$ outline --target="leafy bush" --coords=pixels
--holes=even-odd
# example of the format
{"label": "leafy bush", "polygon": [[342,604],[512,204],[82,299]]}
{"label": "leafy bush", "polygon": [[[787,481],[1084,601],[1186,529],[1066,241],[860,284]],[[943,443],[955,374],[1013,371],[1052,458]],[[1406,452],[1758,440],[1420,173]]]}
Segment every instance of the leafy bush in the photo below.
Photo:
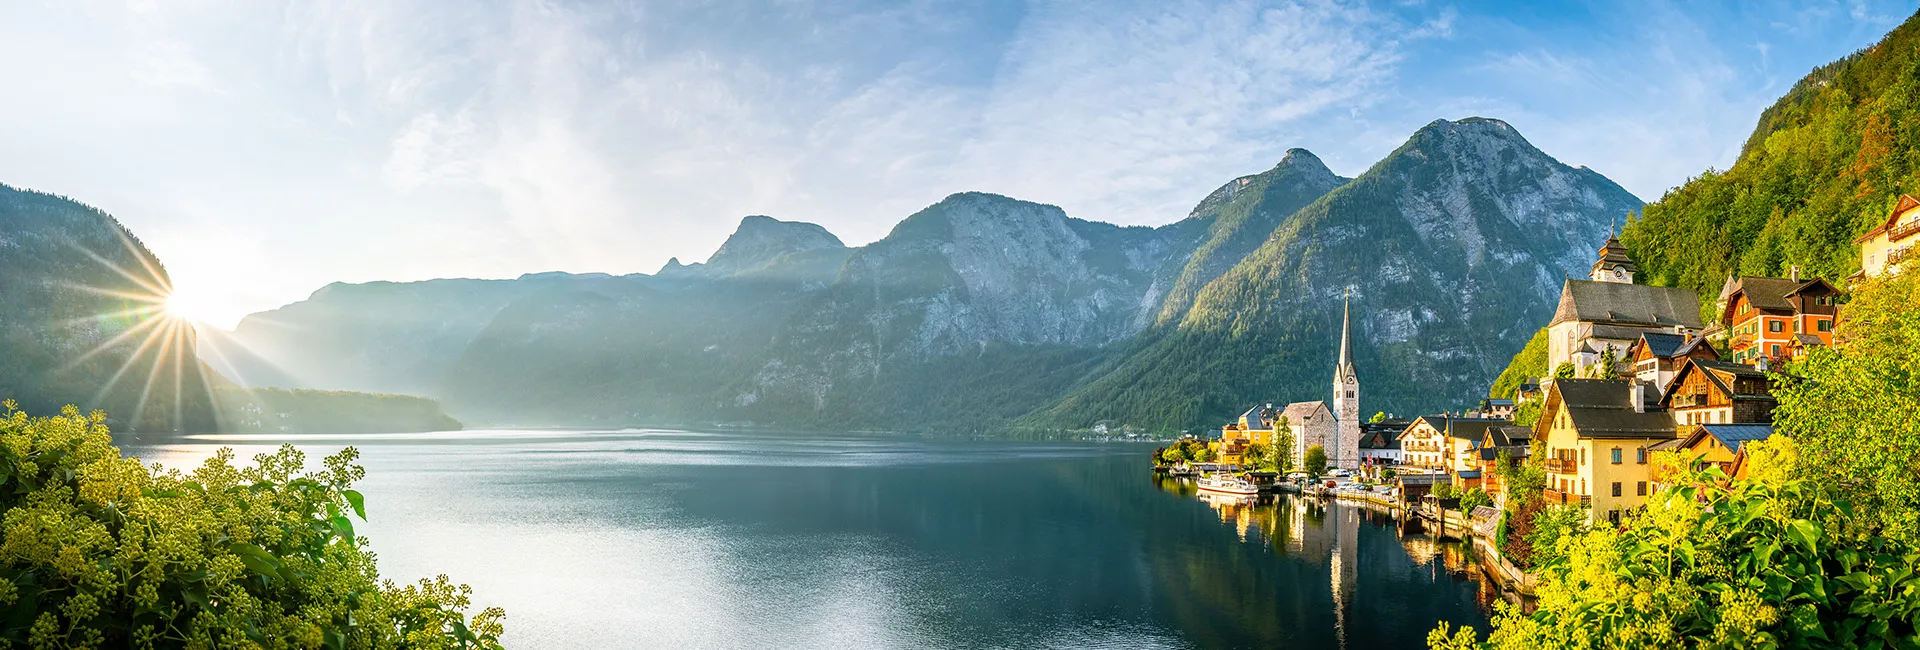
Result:
{"label": "leafy bush", "polygon": [[1326,471],[1328,460],[1327,455],[1323,447],[1319,445],[1312,445],[1304,452],[1303,465],[1303,471],[1312,476],[1320,476]]}
{"label": "leafy bush", "polygon": [[224,449],[191,473],[144,466],[114,448],[101,411],[84,416],[70,405],[57,417],[31,418],[8,400],[0,427],[0,518],[4,528],[0,549],[0,646],[64,647],[307,648],[498,648],[504,611],[491,607],[467,619],[470,590],[443,577],[404,587],[380,581],[366,540],[355,536],[347,511],[365,520],[364,503],[350,485],[365,475],[353,447],[325,459],[323,470],[304,472],[305,456],[291,446],[255,457],[255,467],[234,468],[232,450]]}
{"label": "leafy bush", "polygon": [[1464,514],[1471,515],[1472,510],[1477,507],[1494,505],[1493,499],[1481,487],[1473,487],[1460,492],[1458,510]]}

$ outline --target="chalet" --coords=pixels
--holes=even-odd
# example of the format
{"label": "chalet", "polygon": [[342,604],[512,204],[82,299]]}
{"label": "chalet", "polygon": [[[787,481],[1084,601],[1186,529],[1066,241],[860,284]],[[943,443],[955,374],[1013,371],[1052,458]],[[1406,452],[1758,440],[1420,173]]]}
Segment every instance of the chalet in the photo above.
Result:
{"label": "chalet", "polygon": [[1902,195],[1886,220],[1853,242],[1860,247],[1861,259],[1861,271],[1853,277],[1876,277],[1895,269],[1907,258],[1913,254],[1915,243],[1920,241],[1915,235],[1920,235],[1920,200],[1910,195]]}
{"label": "chalet", "polygon": [[1519,464],[1529,457],[1532,432],[1530,427],[1508,424],[1500,424],[1488,427],[1477,449],[1481,466],[1482,486],[1489,494],[1500,495],[1505,491],[1505,486],[1500,477],[1505,468],[1498,464],[1503,454],[1510,465]]}
{"label": "chalet", "polygon": [[1443,460],[1447,473],[1454,477],[1454,486],[1464,489],[1480,485],[1482,477],[1482,464],[1479,457],[1479,449],[1488,429],[1493,426],[1511,424],[1505,419],[1452,417],[1446,420],[1444,432]]}
{"label": "chalet", "polygon": [[1770,423],[1776,401],[1772,394],[1772,383],[1767,374],[1752,366],[1727,362],[1691,359],[1676,376],[1670,388],[1661,399],[1661,407],[1668,411],[1678,425],[1729,423]]}
{"label": "chalet", "polygon": [[[1775,433],[1772,424],[1749,423],[1745,424],[1709,424],[1680,426],[1678,437],[1654,446],[1653,451],[1677,451],[1688,457],[1699,457],[1702,461],[1716,465],[1731,478],[1743,478],[1745,474],[1745,443],[1769,438]],[[1651,478],[1658,484],[1664,484],[1670,481],[1670,477],[1656,475]]]}
{"label": "chalet", "polygon": [[1718,301],[1721,322],[1725,323],[1730,334],[1728,345],[1734,362],[1751,363],[1763,357],[1775,361],[1785,359],[1799,335],[1815,336],[1821,345],[1831,345],[1840,291],[1822,279],[1801,280],[1796,266],[1788,278],[1749,277],[1728,277]]}
{"label": "chalet", "polygon": [[1627,348],[1647,332],[1696,334],[1702,327],[1697,293],[1686,289],[1632,284],[1636,268],[1616,238],[1610,237],[1602,248],[1589,280],[1566,280],[1556,312],[1548,327],[1548,371],[1552,372],[1563,363],[1573,364],[1577,376],[1592,376],[1597,363],[1610,351],[1615,359],[1624,359]]}
{"label": "chalet", "polygon": [[1418,417],[1397,436],[1402,452],[1401,465],[1412,472],[1444,473],[1446,468],[1444,458],[1445,432],[1449,418],[1441,415],[1432,415]]}
{"label": "chalet", "polygon": [[1533,438],[1545,438],[1547,489],[1543,494],[1548,503],[1590,505],[1590,522],[1603,518],[1617,522],[1622,513],[1643,504],[1649,489],[1649,447],[1675,437],[1676,427],[1673,418],[1659,409],[1650,386],[1632,380],[1562,379],[1551,385],[1541,415],[1533,428]]}
{"label": "chalet", "polygon": [[1390,467],[1399,465],[1402,459],[1402,449],[1398,434],[1406,429],[1410,422],[1398,419],[1389,419],[1376,423],[1362,423],[1361,428],[1361,436],[1358,447],[1363,467]]}
{"label": "chalet", "polygon": [[1686,361],[1692,358],[1719,360],[1719,353],[1704,336],[1694,336],[1678,333],[1646,332],[1629,347],[1627,358],[1632,370],[1629,374],[1643,383],[1650,384],[1663,393]]}

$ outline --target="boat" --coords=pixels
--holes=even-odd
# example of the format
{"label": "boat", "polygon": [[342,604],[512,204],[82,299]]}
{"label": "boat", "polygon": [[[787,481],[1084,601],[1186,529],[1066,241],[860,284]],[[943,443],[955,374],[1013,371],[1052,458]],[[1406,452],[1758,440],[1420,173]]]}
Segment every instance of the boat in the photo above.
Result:
{"label": "boat", "polygon": [[1259,491],[1258,486],[1246,480],[1222,473],[1201,477],[1196,482],[1200,490],[1210,492],[1239,495],[1257,495]]}

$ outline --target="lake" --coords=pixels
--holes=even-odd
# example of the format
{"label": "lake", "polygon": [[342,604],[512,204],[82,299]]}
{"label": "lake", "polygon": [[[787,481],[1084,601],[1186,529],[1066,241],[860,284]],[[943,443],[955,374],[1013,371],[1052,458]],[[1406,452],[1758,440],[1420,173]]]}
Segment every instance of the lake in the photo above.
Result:
{"label": "lake", "polygon": [[509,648],[1417,648],[1438,619],[1487,629],[1483,604],[1490,596],[1457,546],[1399,532],[1392,518],[1359,506],[1273,496],[1254,503],[1202,498],[1185,482],[1154,477],[1146,466],[1151,444],[940,441],[895,437],[627,431],[490,431],[338,436],[199,436],[165,445],[124,436],[117,441],[129,455],[187,470],[227,445],[245,459],[287,440],[306,450],[310,464],[348,444],[363,451],[368,521],[356,528],[371,541],[384,577],[405,582],[442,573],[474,587],[477,604],[505,606]]}

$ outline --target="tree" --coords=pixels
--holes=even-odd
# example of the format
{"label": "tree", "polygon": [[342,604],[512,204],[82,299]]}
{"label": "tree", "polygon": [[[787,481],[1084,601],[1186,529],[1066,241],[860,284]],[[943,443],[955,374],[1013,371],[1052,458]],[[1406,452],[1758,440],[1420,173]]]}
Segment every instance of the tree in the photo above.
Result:
{"label": "tree", "polygon": [[1569,362],[1563,362],[1556,367],[1553,376],[1557,379],[1568,379],[1575,378],[1577,372],[1575,366]]}
{"label": "tree", "polygon": [[1606,346],[1602,351],[1598,363],[1588,368],[1588,378],[1615,380],[1619,377],[1618,368],[1619,360],[1612,346]]}
{"label": "tree", "polygon": [[1476,486],[1462,491],[1459,496],[1460,500],[1458,506],[1459,512],[1470,516],[1473,508],[1493,505],[1493,498],[1481,488]]}
{"label": "tree", "polygon": [[1312,445],[1304,452],[1303,471],[1312,476],[1320,476],[1327,468],[1328,459],[1325,451],[1321,445]]}
{"label": "tree", "polygon": [[1199,445],[1192,449],[1189,453],[1192,460],[1199,463],[1207,463],[1212,461],[1214,457],[1213,451],[1210,448],[1203,445]]}
{"label": "tree", "polygon": [[1543,327],[1537,331],[1520,352],[1516,353],[1507,366],[1495,380],[1489,389],[1489,396],[1495,398],[1514,398],[1521,384],[1539,380],[1547,371],[1548,329]]}
{"label": "tree", "polygon": [[1516,403],[1512,419],[1515,424],[1523,426],[1531,426],[1535,424],[1543,409],[1543,398],[1522,399]]}
{"label": "tree", "polygon": [[1289,419],[1285,416],[1281,416],[1276,424],[1271,449],[1274,456],[1274,463],[1275,471],[1284,474],[1293,471],[1294,457],[1293,453],[1296,443],[1294,436],[1291,430]]}
{"label": "tree", "polygon": [[1472,629],[1437,628],[1428,638],[1434,648],[1679,647],[1913,647],[1920,638],[1920,537],[1914,509],[1920,506],[1920,425],[1911,418],[1920,408],[1920,262],[1912,262],[1900,273],[1860,284],[1836,335],[1843,347],[1819,350],[1777,376],[1776,436],[1744,444],[1747,476],[1733,480],[1718,467],[1672,452],[1657,453],[1654,464],[1679,470],[1639,513],[1616,525],[1584,530],[1581,508],[1544,508],[1534,518],[1526,539],[1539,580],[1536,612],[1501,608],[1484,643]]}
{"label": "tree", "polygon": [[1369,423],[1377,424],[1383,422],[1388,418],[1384,411],[1378,411],[1369,419]]}
{"label": "tree", "polygon": [[0,430],[0,503],[6,543],[0,547],[0,602],[9,613],[0,619],[0,645],[15,647],[111,647],[498,648],[504,612],[492,607],[468,618],[470,588],[440,578],[404,587],[381,582],[364,538],[356,537],[348,513],[365,520],[364,500],[350,485],[365,476],[352,446],[325,460],[321,471],[305,471],[305,456],[290,445],[255,457],[254,467],[233,467],[233,451],[224,449],[190,473],[164,471],[124,457],[111,441],[102,411],[83,416],[69,405],[56,417],[32,418],[7,400]]}
{"label": "tree", "polygon": [[1177,444],[1167,448],[1161,453],[1161,457],[1167,464],[1176,465],[1187,461],[1188,457],[1183,446]]}

